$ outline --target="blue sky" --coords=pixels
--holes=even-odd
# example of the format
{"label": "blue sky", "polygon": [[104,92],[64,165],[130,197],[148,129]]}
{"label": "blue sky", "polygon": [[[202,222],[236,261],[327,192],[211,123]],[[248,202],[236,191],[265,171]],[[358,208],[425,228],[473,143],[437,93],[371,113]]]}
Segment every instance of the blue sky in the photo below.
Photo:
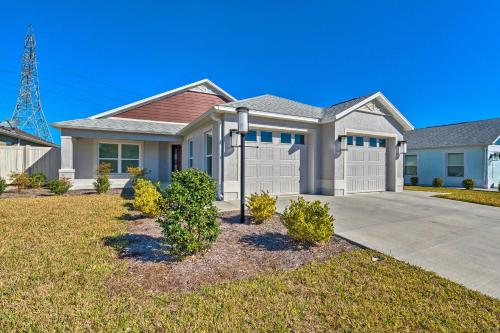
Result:
{"label": "blue sky", "polygon": [[238,99],[269,93],[315,105],[324,106],[374,91],[382,91],[409,120],[417,127],[496,117],[500,116],[500,2],[424,1],[268,1],[233,2],[225,1],[102,1],[2,1],[0,16],[0,119],[10,118],[16,101],[24,35],[28,24],[32,23],[36,35],[42,103],[49,122],[81,118],[207,77]]}

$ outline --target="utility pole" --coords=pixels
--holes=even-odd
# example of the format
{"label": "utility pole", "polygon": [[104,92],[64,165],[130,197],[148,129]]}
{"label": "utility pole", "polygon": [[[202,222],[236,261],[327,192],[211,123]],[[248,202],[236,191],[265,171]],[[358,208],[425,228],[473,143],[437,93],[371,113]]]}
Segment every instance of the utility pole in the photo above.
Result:
{"label": "utility pole", "polygon": [[52,141],[52,137],[43,111],[40,99],[40,95],[36,57],[36,42],[30,23],[24,42],[23,60],[18,97],[14,111],[10,122],[20,129],[33,134],[47,141]]}

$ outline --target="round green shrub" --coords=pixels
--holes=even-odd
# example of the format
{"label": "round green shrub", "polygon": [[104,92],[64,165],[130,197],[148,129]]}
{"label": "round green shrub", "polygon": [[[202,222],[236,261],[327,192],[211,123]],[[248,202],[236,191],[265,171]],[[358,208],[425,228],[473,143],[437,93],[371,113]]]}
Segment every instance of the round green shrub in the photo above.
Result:
{"label": "round green shrub", "polygon": [[156,186],[149,180],[141,178],[137,178],[133,187],[134,191],[134,208],[140,211],[144,214],[151,217],[160,215],[160,208],[163,202],[163,197]]}
{"label": "round green shrub", "polygon": [[281,221],[288,231],[289,236],[296,240],[315,245],[323,243],[327,241],[332,237],[334,232],[333,223],[334,219],[329,213],[329,207],[327,203],[323,204],[318,200],[307,203],[303,197],[299,197],[296,201],[292,201],[289,207],[285,209],[285,210],[281,216]]}
{"label": "round green shrub", "polygon": [[1,177],[0,178],[0,195],[4,192],[7,186],[7,183],[5,179]]}
{"label": "round green shrub", "polygon": [[261,224],[270,218],[274,215],[276,211],[276,207],[277,197],[273,197],[267,192],[261,192],[260,194],[254,193],[249,196],[248,201],[246,205],[248,207],[250,215],[253,217],[253,221],[257,224]]}
{"label": "round green shrub", "polygon": [[69,189],[71,187],[71,183],[69,179],[63,178],[59,178],[61,179],[54,179],[48,182],[47,186],[48,186],[49,191],[57,195],[62,195],[66,193]]}
{"label": "round green shrub", "polygon": [[96,180],[93,184],[95,189],[98,194],[102,194],[108,192],[110,185],[109,177],[106,175],[99,175]]}
{"label": "round green shrub", "polygon": [[439,187],[437,188],[443,187],[443,183],[444,183],[442,178],[436,177],[438,178],[434,178],[432,182],[432,186],[435,187]]}
{"label": "round green shrub", "polygon": [[464,179],[462,183],[463,187],[468,190],[469,190],[473,189],[475,184],[474,185],[474,181],[475,180],[467,178],[469,179]]}
{"label": "round green shrub", "polygon": [[172,182],[164,192],[165,202],[161,209],[161,216],[159,222],[163,229],[165,244],[170,247],[170,252],[182,258],[195,253],[206,248],[217,239],[220,232],[219,222],[217,220],[219,213],[214,203],[216,198],[216,182],[206,173],[198,169],[191,168],[180,171],[177,171],[172,174]]}
{"label": "round green shrub", "polygon": [[40,172],[36,172],[29,176],[29,185],[34,188],[40,188],[44,186],[47,179],[45,175],[44,174]]}
{"label": "round green shrub", "polygon": [[415,176],[410,178],[410,182],[412,186],[416,186],[418,183],[418,177]]}

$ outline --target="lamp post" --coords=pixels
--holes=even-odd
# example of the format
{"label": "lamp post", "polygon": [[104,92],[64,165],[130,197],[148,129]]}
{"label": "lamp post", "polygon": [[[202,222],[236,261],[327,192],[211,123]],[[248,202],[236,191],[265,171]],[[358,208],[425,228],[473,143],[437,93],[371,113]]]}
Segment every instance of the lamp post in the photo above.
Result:
{"label": "lamp post", "polygon": [[238,131],[241,137],[240,144],[241,152],[240,183],[240,222],[244,224],[245,204],[245,135],[248,131],[248,117],[249,109],[246,107],[237,107],[236,110],[238,117]]}

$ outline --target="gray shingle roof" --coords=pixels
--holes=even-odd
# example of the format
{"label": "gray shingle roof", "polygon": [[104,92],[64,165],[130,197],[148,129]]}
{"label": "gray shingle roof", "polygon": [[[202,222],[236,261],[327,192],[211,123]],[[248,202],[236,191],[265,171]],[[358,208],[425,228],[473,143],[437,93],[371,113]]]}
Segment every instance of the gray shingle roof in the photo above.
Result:
{"label": "gray shingle roof", "polygon": [[408,149],[434,148],[443,147],[481,145],[491,145],[500,135],[500,118],[485,120],[468,122],[439,126],[416,129],[405,133],[405,139],[408,143]]}
{"label": "gray shingle roof", "polygon": [[53,127],[60,128],[69,128],[86,129],[125,132],[142,133],[154,134],[175,135],[186,125],[183,124],[167,123],[131,120],[111,118],[93,119],[84,118],[86,119],[79,119],[59,122],[52,124]]}
{"label": "gray shingle roof", "polygon": [[323,120],[328,121],[334,119],[336,115],[348,109],[354,105],[369,97],[374,94],[371,94],[367,95],[358,97],[345,101],[332,105],[323,109]]}
{"label": "gray shingle roof", "polygon": [[273,113],[320,119],[322,115],[322,108],[294,101],[284,98],[267,94],[265,95],[259,96],[228,103],[222,104],[222,106],[237,107],[244,106],[257,111],[271,112]]}

